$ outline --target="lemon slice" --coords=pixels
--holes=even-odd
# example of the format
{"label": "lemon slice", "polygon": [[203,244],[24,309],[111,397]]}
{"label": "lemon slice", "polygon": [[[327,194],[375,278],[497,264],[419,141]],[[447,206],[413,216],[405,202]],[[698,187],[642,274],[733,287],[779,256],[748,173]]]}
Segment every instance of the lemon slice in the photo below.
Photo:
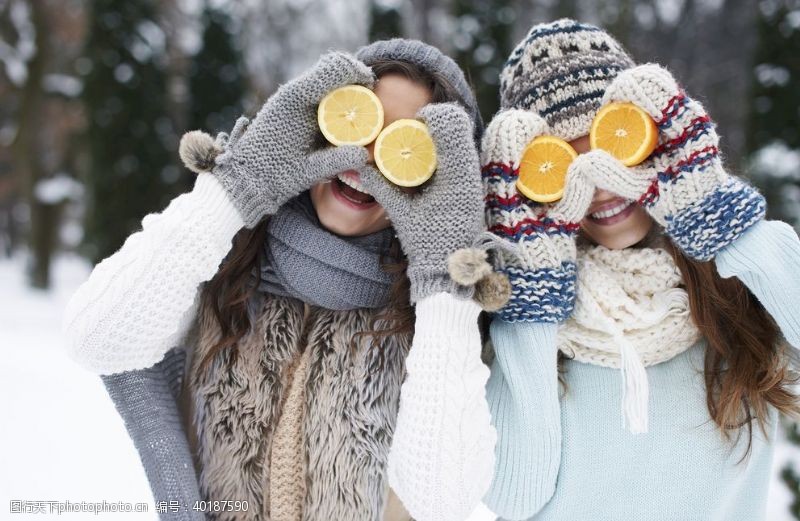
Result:
{"label": "lemon slice", "polygon": [[327,94],[320,102],[317,113],[319,127],[326,139],[331,143],[337,146],[347,145],[364,146],[376,139],[383,126],[384,113],[382,105],[378,97],[368,88],[358,85],[349,85],[337,89]]}
{"label": "lemon slice", "polygon": [[653,151],[657,145],[658,139],[658,130],[652,118],[642,109],[631,103],[611,103],[602,108],[593,120],[590,132],[590,145],[592,149],[601,149],[607,152],[627,166],[634,166],[645,160]]}
{"label": "lemon slice", "polygon": [[421,185],[433,175],[437,164],[435,145],[425,124],[415,119],[399,119],[386,127],[380,134],[375,144],[374,151],[375,162],[378,168],[387,179],[398,186],[413,187]]}
{"label": "lemon slice", "polygon": [[541,136],[536,138],[524,149],[519,168],[519,176],[516,182],[516,187],[518,191],[528,198],[536,202],[547,203],[555,201],[562,197],[564,189],[567,170],[572,161],[577,157],[577,153],[572,146],[562,139],[551,136]]}

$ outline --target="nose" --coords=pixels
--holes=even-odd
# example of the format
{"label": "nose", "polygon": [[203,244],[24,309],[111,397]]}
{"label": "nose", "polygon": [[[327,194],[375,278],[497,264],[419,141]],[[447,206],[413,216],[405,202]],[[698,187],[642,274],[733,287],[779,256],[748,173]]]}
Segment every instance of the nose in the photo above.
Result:
{"label": "nose", "polygon": [[599,188],[596,188],[592,201],[594,202],[598,201],[607,200],[613,199],[620,196],[616,194],[607,190]]}
{"label": "nose", "polygon": [[374,164],[374,153],[375,141],[373,141],[366,146],[368,153],[368,162],[372,164]]}

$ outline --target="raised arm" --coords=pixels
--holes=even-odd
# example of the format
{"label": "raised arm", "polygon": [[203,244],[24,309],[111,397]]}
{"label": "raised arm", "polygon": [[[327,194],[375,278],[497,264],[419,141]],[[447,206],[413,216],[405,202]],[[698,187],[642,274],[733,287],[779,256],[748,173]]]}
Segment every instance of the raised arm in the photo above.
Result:
{"label": "raised arm", "polygon": [[800,241],[794,229],[785,222],[762,220],[754,225],[734,242],[721,250],[715,258],[717,268],[720,275],[725,278],[735,276],[739,278],[759,300],[775,320],[787,341],[796,348],[800,349],[800,312],[797,307],[800,302]]}
{"label": "raised arm", "polygon": [[264,216],[274,214],[282,204],[318,182],[345,170],[361,168],[369,157],[365,148],[350,146],[314,149],[317,129],[316,106],[326,93],[345,84],[373,84],[374,75],[367,66],[345,53],[331,52],[322,57],[316,65],[299,77],[283,86],[267,100],[252,122],[240,117],[229,137],[221,133],[216,142],[201,132],[189,133],[181,143],[181,156],[190,168],[200,174],[193,192],[176,197],[162,214],[151,214],[144,218],[141,231],[130,236],[120,250],[96,266],[89,279],[78,291],[68,305],[64,325],[70,355],[85,367],[103,375],[152,366],[184,335],[192,317],[200,283],[212,278],[230,247],[232,238],[241,227],[254,228]]}
{"label": "raised arm", "polygon": [[440,520],[463,520],[478,506],[491,477],[495,436],[490,420],[484,385],[490,372],[480,361],[481,348],[477,319],[480,308],[470,300],[470,288],[453,282],[448,272],[448,259],[453,252],[470,247],[483,228],[483,200],[473,123],[462,107],[454,104],[430,104],[417,115],[426,122],[436,146],[437,170],[429,185],[413,196],[405,193],[372,168],[363,169],[360,177],[366,188],[387,211],[408,259],[408,275],[411,285],[411,300],[416,306],[415,334],[406,365],[407,377],[402,387],[399,412],[388,464],[389,482],[411,515],[419,521]]}
{"label": "raised arm", "polygon": [[231,246],[231,239],[243,225],[242,219],[215,178],[201,174],[191,192],[175,197],[163,212],[147,215],[142,222],[142,229],[129,237],[118,251],[95,266],[88,280],[84,282],[70,300],[66,309],[63,325],[69,356],[88,369],[99,374],[110,374],[149,367],[161,360],[168,350],[179,343],[189,326],[201,282],[211,279]]}

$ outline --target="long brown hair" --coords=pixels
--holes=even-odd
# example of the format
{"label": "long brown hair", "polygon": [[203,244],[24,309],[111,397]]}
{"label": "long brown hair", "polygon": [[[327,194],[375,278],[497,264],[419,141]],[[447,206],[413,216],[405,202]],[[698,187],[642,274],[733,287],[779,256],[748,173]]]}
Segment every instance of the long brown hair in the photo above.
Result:
{"label": "long brown hair", "polygon": [[699,262],[688,257],[668,240],[667,248],[681,272],[689,298],[691,315],[707,344],[704,366],[707,406],[711,417],[727,439],[737,441],[746,426],[748,437],[747,454],[751,448],[754,419],[765,436],[770,405],[783,414],[800,415],[797,397],[790,387],[797,379],[789,370],[785,342],[781,341],[779,329],[771,315],[738,277],[721,278],[713,261]]}
{"label": "long brown hair", "polygon": [[[265,217],[254,229],[241,229],[234,238],[232,248],[218,272],[205,286],[202,293],[202,304],[212,312],[220,328],[220,340],[210,348],[201,362],[200,371],[205,371],[208,365],[220,351],[233,347],[232,360],[236,358],[237,352],[235,348],[241,338],[247,334],[252,326],[247,309],[248,302],[257,290],[251,273],[264,261],[264,243],[269,218]],[[371,336],[371,348],[381,349],[380,358],[382,364],[384,340],[394,335],[407,335],[413,332],[415,318],[414,309],[409,300],[410,282],[406,274],[408,261],[403,254],[398,240],[394,237],[380,261],[382,269],[394,276],[388,304],[371,318],[370,330],[357,333],[352,340],[351,346],[355,346],[357,340],[366,336]],[[379,60],[369,64],[378,79],[387,74],[398,74],[429,89],[431,94],[431,102],[457,102],[466,106],[465,102],[451,83],[441,73],[426,70],[410,62],[399,60]],[[316,141],[322,145],[321,132]]]}

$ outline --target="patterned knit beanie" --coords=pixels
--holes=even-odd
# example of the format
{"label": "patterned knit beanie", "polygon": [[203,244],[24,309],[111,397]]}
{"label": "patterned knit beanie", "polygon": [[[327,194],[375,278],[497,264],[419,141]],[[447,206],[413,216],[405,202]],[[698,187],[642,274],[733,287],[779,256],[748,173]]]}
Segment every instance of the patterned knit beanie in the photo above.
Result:
{"label": "patterned knit beanie", "polygon": [[501,73],[500,93],[502,109],[513,108],[535,111],[546,120],[553,134],[568,141],[588,134],[593,119],[600,107],[601,100],[607,87],[620,71],[634,66],[633,60],[613,37],[598,27],[580,23],[570,19],[561,19],[551,23],[535,25],[523,40],[512,52]]}
{"label": "patterned knit beanie", "polygon": [[434,47],[421,41],[398,38],[377,41],[360,48],[356,53],[356,57],[367,65],[371,65],[380,60],[395,60],[408,62],[419,67],[428,73],[437,73],[445,77],[460,96],[466,111],[472,117],[475,129],[475,140],[479,145],[483,130],[483,123],[475,96],[460,67],[450,58]]}

